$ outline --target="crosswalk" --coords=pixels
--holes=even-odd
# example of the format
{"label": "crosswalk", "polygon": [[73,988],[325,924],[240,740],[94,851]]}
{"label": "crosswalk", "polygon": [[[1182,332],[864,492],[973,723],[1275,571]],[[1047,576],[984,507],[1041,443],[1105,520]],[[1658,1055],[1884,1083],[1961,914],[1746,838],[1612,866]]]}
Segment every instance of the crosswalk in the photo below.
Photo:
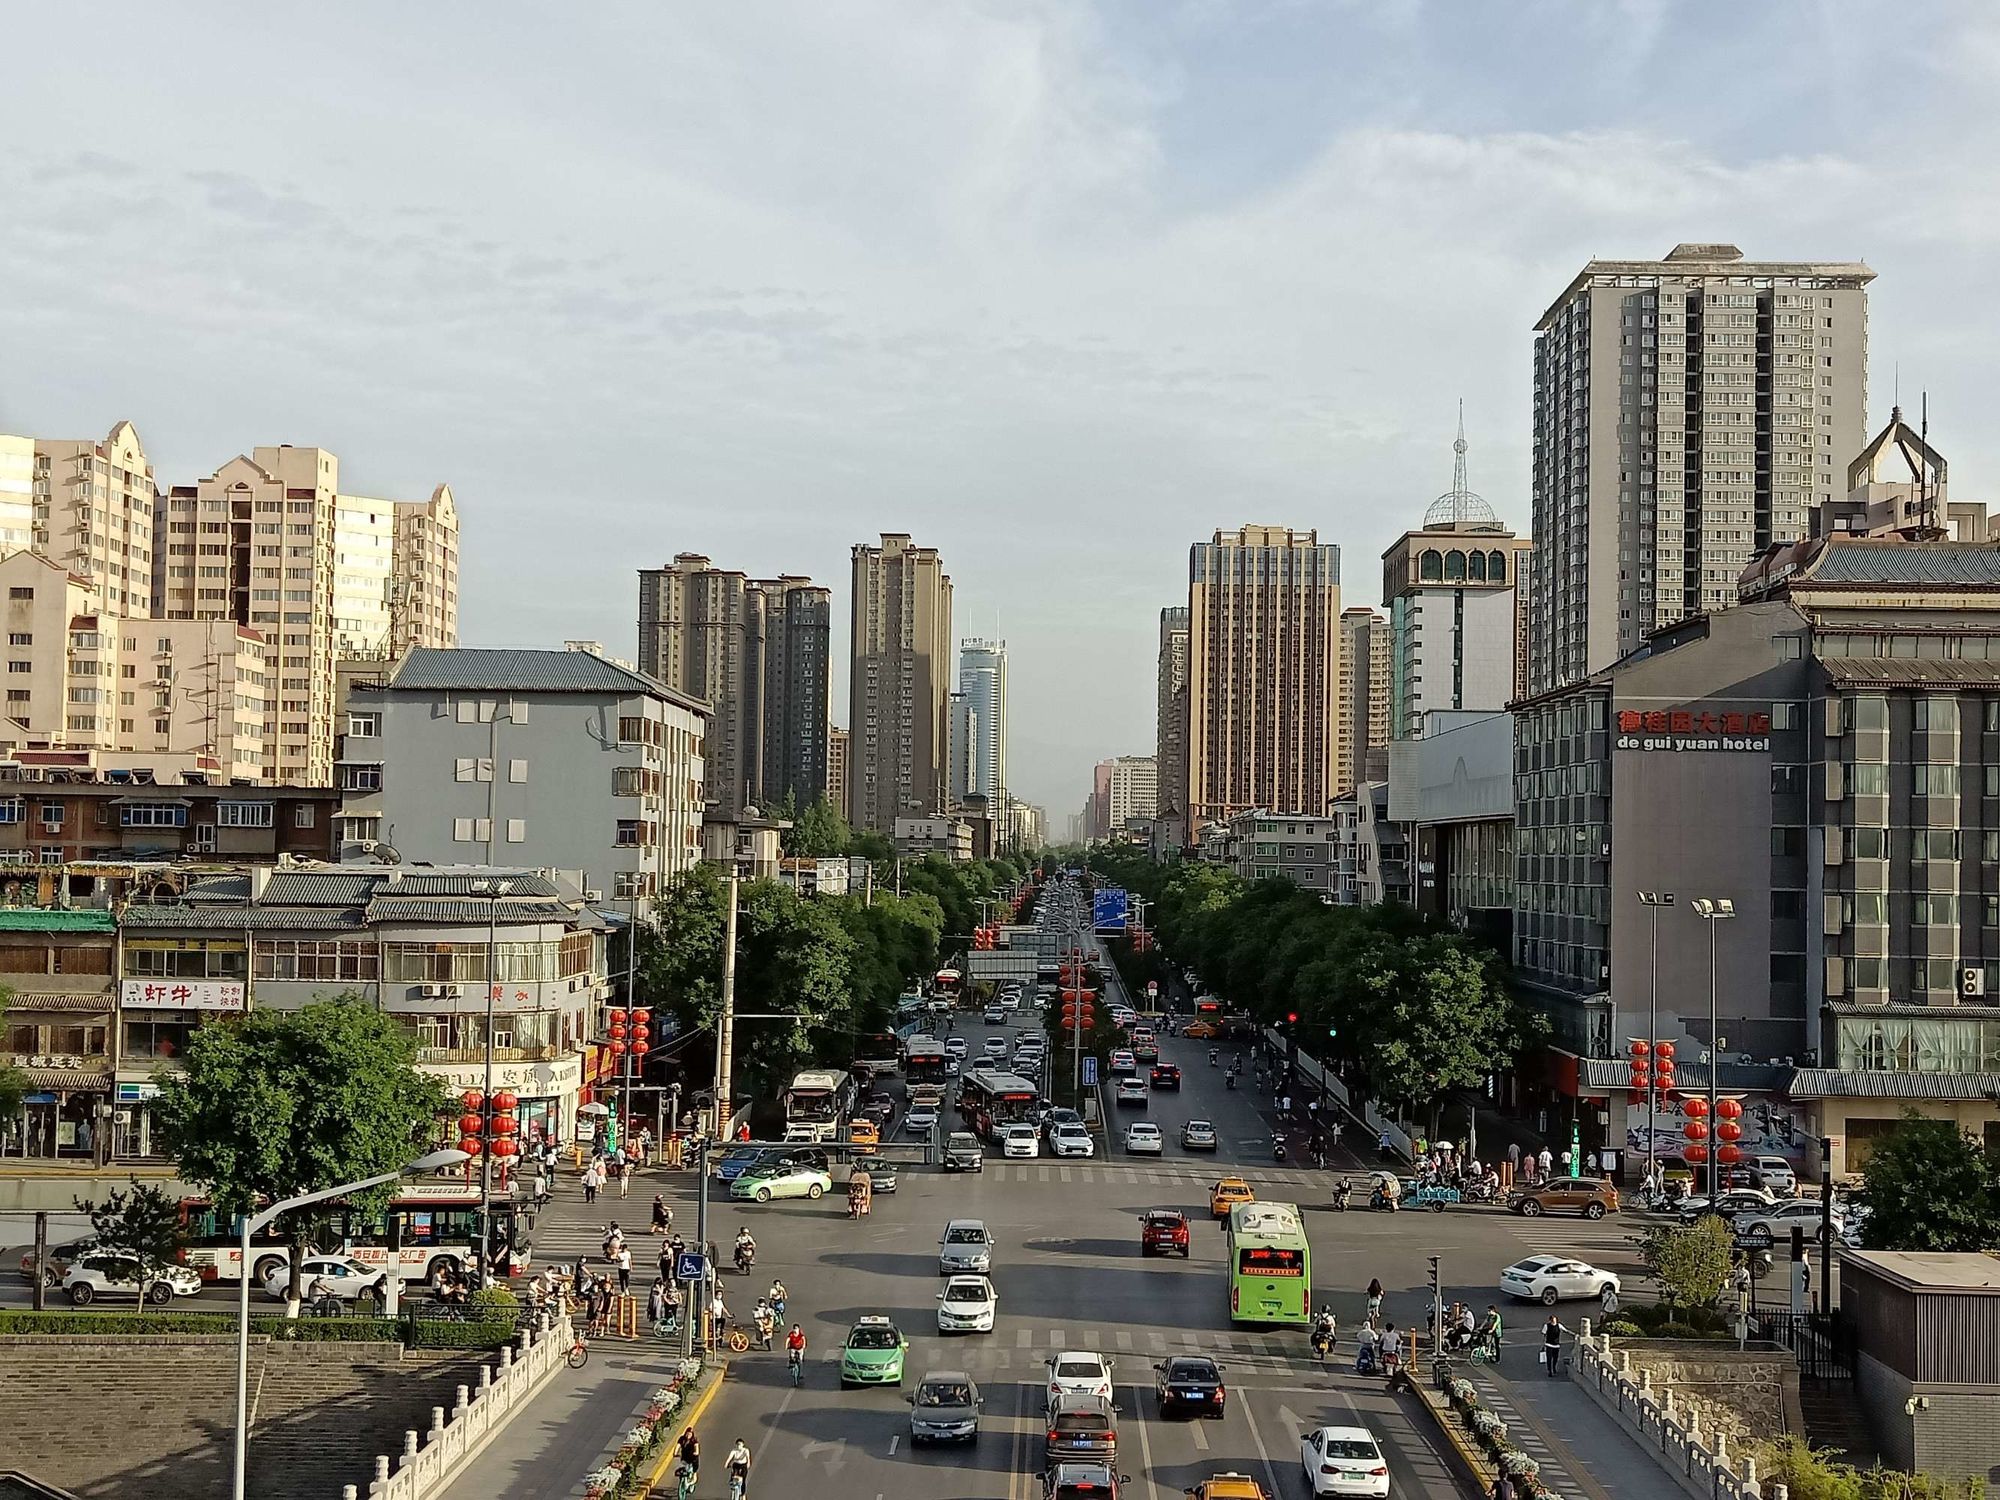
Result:
{"label": "crosswalk", "polygon": [[[1303,1329],[1291,1334],[1259,1334],[1205,1330],[1170,1331],[1058,1325],[1011,1327],[1004,1323],[996,1333],[941,1335],[923,1326],[903,1326],[910,1343],[905,1366],[912,1371],[934,1368],[963,1369],[977,1376],[1033,1378],[1045,1369],[1048,1358],[1058,1352],[1082,1350],[1105,1354],[1121,1381],[1139,1378],[1156,1361],[1179,1355],[1205,1356],[1223,1364],[1236,1384],[1245,1375],[1293,1375],[1334,1368],[1334,1363],[1312,1360]],[[818,1361],[836,1365],[841,1353],[837,1342],[816,1352]]]}

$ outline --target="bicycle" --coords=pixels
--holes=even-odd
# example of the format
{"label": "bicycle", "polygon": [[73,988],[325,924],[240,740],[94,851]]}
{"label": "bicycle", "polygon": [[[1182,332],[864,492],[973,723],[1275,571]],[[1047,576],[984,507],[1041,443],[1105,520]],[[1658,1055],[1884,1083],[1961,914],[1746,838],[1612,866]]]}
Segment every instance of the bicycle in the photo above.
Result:
{"label": "bicycle", "polygon": [[747,1476],[740,1473],[731,1473],[730,1478],[730,1485],[729,1500],[746,1500],[747,1488]]}
{"label": "bicycle", "polygon": [[728,1329],[723,1341],[730,1351],[740,1354],[749,1351],[751,1341],[749,1333],[741,1327]]}
{"label": "bicycle", "polygon": [[583,1368],[588,1358],[588,1347],[586,1335],[580,1331],[575,1334],[573,1342],[565,1357],[568,1367],[574,1370]]}
{"label": "bicycle", "polygon": [[795,1387],[802,1386],[803,1378],[803,1353],[795,1352],[789,1356],[789,1364],[792,1381]]}
{"label": "bicycle", "polygon": [[694,1494],[697,1471],[684,1462],[677,1466],[676,1473],[677,1488],[676,1493],[677,1500],[691,1500]]}

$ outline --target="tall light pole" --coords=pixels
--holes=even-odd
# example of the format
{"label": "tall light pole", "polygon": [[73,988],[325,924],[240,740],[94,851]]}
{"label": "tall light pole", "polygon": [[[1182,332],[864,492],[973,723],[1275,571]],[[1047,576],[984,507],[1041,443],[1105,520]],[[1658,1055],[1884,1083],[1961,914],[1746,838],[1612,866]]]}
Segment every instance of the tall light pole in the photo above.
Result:
{"label": "tall light pole", "polygon": [[1718,924],[1735,916],[1732,900],[1725,898],[1693,898],[1689,905],[1707,925],[1709,938],[1708,1077],[1707,1096],[1710,1139],[1708,1153],[1708,1189],[1712,1203],[1720,1188],[1718,1151],[1720,1143],[1715,1133],[1719,1123],[1716,1112],[1721,1048],[1718,1034],[1716,941]]}
{"label": "tall light pole", "polygon": [[[485,1009],[483,1090],[484,1112],[488,1121],[493,1120],[494,1067],[493,1044],[495,1017],[495,1001],[499,988],[497,965],[497,911],[500,901],[510,893],[513,884],[505,879],[487,882],[489,917],[485,962]],[[492,1160],[494,1140],[490,1137],[485,1140],[480,1157],[481,1167],[479,1267],[477,1284],[482,1289],[490,1286],[492,1236],[491,1221]]]}
{"label": "tall light pole", "polygon": [[[1651,946],[1648,1027],[1647,1040],[1649,1049],[1658,1046],[1657,994],[1659,925],[1660,908],[1674,906],[1677,897],[1671,892],[1654,892],[1642,890],[1637,893],[1639,903],[1648,909],[1651,917]],[[1656,1077],[1649,1077],[1647,1112],[1648,1123],[1647,1144],[1648,1178],[1653,1177],[1657,1157],[1656,1136],[1658,1089]]]}
{"label": "tall light pole", "polygon": [[636,1060],[631,1037],[636,1031],[636,996],[635,983],[639,912],[638,882],[635,878],[630,900],[624,1006],[629,1024],[627,1045],[623,1054],[621,1112],[623,1121],[619,1144],[624,1145],[632,1134],[631,1095],[633,1067]]}
{"label": "tall light pole", "polygon": [[[403,1176],[433,1171],[469,1160],[466,1151],[448,1148],[428,1154],[395,1171],[281,1200],[254,1214],[242,1216],[239,1231],[239,1284],[232,1500],[244,1500],[248,1429],[247,1371],[250,1322],[249,1289],[252,1275],[251,1246],[253,1234],[287,1211],[399,1181]],[[390,1276],[399,1274],[392,1266]]]}
{"label": "tall light pole", "polygon": [[736,861],[732,856],[729,875],[714,1088],[715,1124],[713,1134],[719,1140],[727,1134],[730,1111],[729,1099],[732,1065],[739,885],[739,873]]}

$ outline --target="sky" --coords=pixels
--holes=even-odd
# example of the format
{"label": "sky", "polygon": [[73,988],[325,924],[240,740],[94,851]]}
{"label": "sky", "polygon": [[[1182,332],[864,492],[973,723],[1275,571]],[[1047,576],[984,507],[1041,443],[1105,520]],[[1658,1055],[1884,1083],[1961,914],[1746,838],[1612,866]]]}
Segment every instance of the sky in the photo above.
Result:
{"label": "sky", "polygon": [[79,438],[133,420],[164,484],[190,483],[257,444],[320,444],[340,456],[345,491],[414,499],[449,481],[462,515],[461,642],[551,646],[578,636],[635,652],[636,571],[690,550],[751,574],[807,573],[835,590],[835,721],[844,722],[849,549],[888,530],[940,549],[955,583],[956,633],[1010,644],[1010,784],[1064,825],[1103,756],[1152,752],[1158,609],[1185,600],[1189,543],[1250,521],[1313,529],[1342,548],[1344,603],[1380,605],[1380,553],[1449,486],[1456,405],[1464,400],[1472,487],[1526,533],[1532,325],[1589,257],[1658,257],[1679,241],[1738,243],[1751,258],[1865,260],[1880,274],[1871,291],[1871,423],[1924,390],[1958,498],[1998,499],[1991,285],[2000,230],[2000,6],[1939,0],[1233,0],[810,0],[696,4],[150,4],[17,7],[9,46],[45,65],[9,70],[0,154],[0,430]]}

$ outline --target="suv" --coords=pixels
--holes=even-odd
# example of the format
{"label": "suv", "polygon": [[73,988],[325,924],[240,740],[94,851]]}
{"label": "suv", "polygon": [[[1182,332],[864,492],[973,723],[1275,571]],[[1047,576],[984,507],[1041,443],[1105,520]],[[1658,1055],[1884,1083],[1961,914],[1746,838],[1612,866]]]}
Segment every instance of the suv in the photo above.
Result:
{"label": "suv", "polygon": [[1178,1091],[1182,1086],[1182,1077],[1181,1070],[1177,1065],[1166,1063],[1158,1063],[1151,1069],[1151,1083],[1154,1090],[1169,1089]]}
{"label": "suv", "polygon": [[977,1173],[983,1172],[984,1149],[977,1137],[969,1132],[955,1131],[949,1134],[944,1145],[942,1164],[945,1170],[950,1172],[963,1171]]}
{"label": "suv", "polygon": [[1045,1466],[1067,1459],[1096,1459],[1115,1463],[1117,1452],[1116,1407],[1100,1395],[1077,1392],[1059,1395],[1049,1408],[1045,1453]]}
{"label": "suv", "polygon": [[1167,1254],[1178,1253],[1185,1259],[1191,1252],[1189,1223],[1186,1214],[1180,1210],[1157,1209],[1144,1212],[1141,1216],[1142,1230],[1142,1256],[1158,1253]]}
{"label": "suv", "polygon": [[[74,1306],[83,1307],[100,1298],[126,1298],[137,1300],[141,1294],[140,1259],[127,1251],[90,1250],[75,1259],[60,1284]],[[176,1295],[193,1296],[201,1291],[201,1280],[196,1272],[182,1265],[162,1265],[154,1268],[144,1286],[145,1301],[157,1306],[169,1304]]]}
{"label": "suv", "polygon": [[1129,1107],[1147,1108],[1149,1098],[1149,1092],[1145,1079],[1138,1077],[1128,1077],[1120,1079],[1116,1089],[1115,1102],[1118,1107]]}
{"label": "suv", "polygon": [[1593,1178],[1571,1177],[1555,1177],[1539,1184],[1517,1187],[1508,1206],[1521,1215],[1532,1217],[1545,1212],[1574,1212],[1592,1220],[1619,1209],[1617,1190],[1607,1181]]}
{"label": "suv", "polygon": [[1055,1463],[1049,1467],[1044,1478],[1043,1500],[1119,1500],[1130,1480],[1129,1476],[1116,1473],[1113,1464],[1092,1460],[1072,1460]]}

